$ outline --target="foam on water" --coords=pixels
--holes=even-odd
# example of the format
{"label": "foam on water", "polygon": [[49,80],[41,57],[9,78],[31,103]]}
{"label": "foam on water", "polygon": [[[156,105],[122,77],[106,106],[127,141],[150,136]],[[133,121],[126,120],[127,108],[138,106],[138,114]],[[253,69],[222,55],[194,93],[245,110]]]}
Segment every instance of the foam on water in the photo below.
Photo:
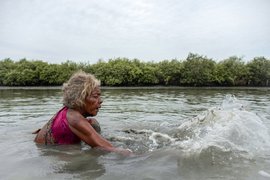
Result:
{"label": "foam on water", "polygon": [[[245,110],[244,105],[238,99],[231,95],[225,97],[220,106],[211,108],[195,117],[184,122],[179,127],[175,127],[166,132],[162,131],[162,132],[146,129],[139,130],[133,129],[123,131],[130,134],[128,140],[130,145],[135,144],[131,149],[140,151],[140,147],[144,147],[144,151],[151,151],[162,148],[176,148],[180,150],[182,154],[189,156],[210,154],[211,157],[214,153],[225,158],[223,154],[229,154],[227,158],[238,157],[242,157],[252,159],[254,155],[263,153],[269,150],[270,140],[268,129],[264,124],[262,118],[253,112]],[[121,141],[124,139],[114,137],[114,141]],[[162,125],[166,126],[163,121]]]}
{"label": "foam on water", "polygon": [[262,118],[254,113],[245,110],[243,104],[233,96],[227,95],[220,106],[208,109],[207,111],[191,120],[184,123],[178,127],[178,131],[176,137],[180,139],[174,143],[185,152],[200,152],[209,148],[216,148],[224,152],[230,151],[235,153],[246,154],[250,156],[254,154],[263,152],[269,150],[270,138],[267,127],[263,123]]}
{"label": "foam on water", "polygon": [[257,173],[264,177],[270,178],[270,174],[262,170],[261,170]]}

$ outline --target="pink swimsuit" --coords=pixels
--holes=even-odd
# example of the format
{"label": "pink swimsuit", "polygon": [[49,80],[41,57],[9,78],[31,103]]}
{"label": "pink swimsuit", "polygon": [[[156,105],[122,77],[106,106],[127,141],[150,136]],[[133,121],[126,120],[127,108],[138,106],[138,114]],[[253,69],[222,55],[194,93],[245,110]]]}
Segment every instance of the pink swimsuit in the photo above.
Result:
{"label": "pink swimsuit", "polygon": [[54,139],[54,143],[57,144],[73,144],[78,143],[81,141],[79,137],[74,134],[69,127],[69,125],[67,119],[67,113],[68,109],[66,106],[59,111],[53,119],[53,121],[51,127],[51,132]]}

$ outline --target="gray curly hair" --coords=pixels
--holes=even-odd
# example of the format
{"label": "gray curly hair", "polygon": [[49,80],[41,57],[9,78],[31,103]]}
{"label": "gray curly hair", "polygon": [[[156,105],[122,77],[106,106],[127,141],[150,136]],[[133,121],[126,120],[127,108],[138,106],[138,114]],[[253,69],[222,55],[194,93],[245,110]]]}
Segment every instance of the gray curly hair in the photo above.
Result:
{"label": "gray curly hair", "polygon": [[87,96],[91,94],[94,89],[100,86],[100,80],[96,79],[94,75],[83,72],[85,71],[80,70],[72,75],[69,80],[65,83],[64,83],[62,88],[63,94],[63,105],[69,108],[76,109],[80,109],[84,107],[85,105],[85,100]]}

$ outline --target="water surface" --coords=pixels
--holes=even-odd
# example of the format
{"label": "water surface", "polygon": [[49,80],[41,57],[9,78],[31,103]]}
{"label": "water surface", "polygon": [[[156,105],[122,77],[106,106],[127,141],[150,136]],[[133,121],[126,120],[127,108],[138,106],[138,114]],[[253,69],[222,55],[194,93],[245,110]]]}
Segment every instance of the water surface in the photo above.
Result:
{"label": "water surface", "polygon": [[97,118],[101,125],[103,136],[108,139],[116,146],[132,149],[136,155],[128,157],[113,153],[105,154],[86,145],[49,146],[37,145],[33,142],[34,136],[30,133],[44,125],[61,106],[61,91],[57,89],[0,89],[0,157],[1,161],[0,172],[1,179],[104,179],[112,180],[117,179],[226,179],[270,179],[270,138],[269,134],[270,122],[270,98],[268,89],[252,89],[248,90],[242,89],[177,89],[106,89],[102,90],[103,106]]}

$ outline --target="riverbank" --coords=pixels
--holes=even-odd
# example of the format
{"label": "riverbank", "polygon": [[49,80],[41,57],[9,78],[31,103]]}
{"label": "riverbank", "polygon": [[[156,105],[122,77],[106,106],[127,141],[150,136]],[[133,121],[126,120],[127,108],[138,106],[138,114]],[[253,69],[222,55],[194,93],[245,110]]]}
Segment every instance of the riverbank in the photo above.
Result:
{"label": "riverbank", "polygon": [[[242,86],[228,87],[196,87],[170,86],[138,86],[122,87],[124,86],[118,87],[103,86],[100,88],[105,89],[216,89],[221,89],[225,90],[227,89],[231,90],[235,89],[240,90],[238,89],[245,90],[270,90],[270,87],[246,87]],[[61,86],[0,86],[0,90],[5,89],[22,89],[26,90],[31,89],[35,90],[54,89],[59,89],[59,90],[63,87]]]}

